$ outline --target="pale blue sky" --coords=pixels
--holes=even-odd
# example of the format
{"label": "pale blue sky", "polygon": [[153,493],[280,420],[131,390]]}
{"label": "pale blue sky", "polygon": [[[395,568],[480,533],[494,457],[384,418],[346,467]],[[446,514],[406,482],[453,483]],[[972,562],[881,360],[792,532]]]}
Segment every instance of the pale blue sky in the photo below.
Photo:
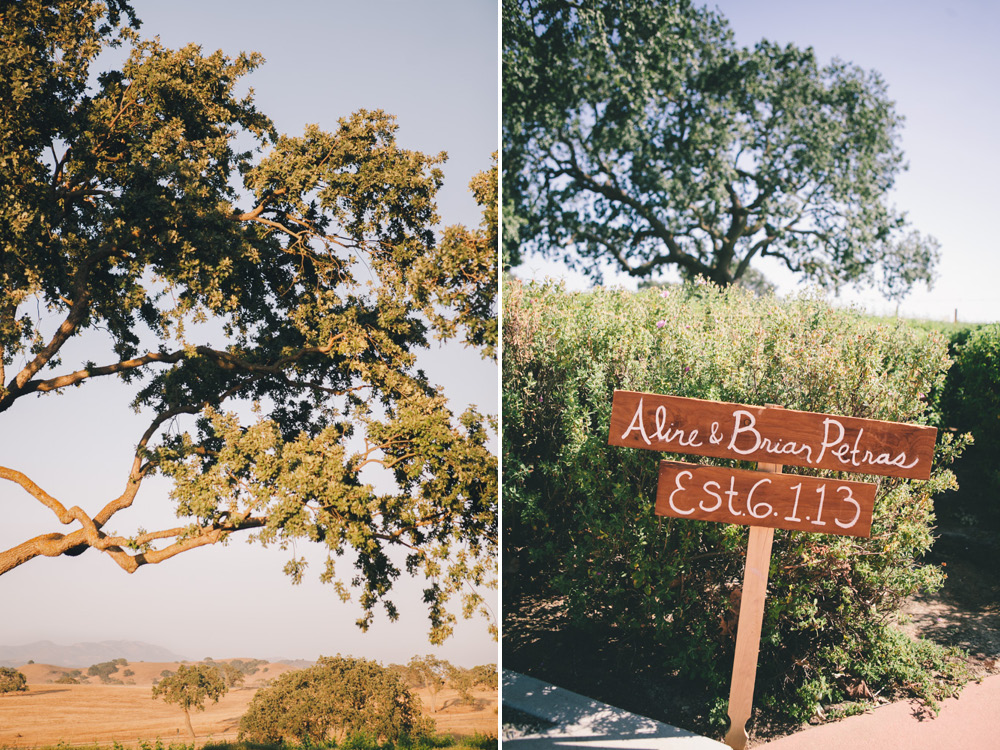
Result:
{"label": "pale blue sky", "polygon": [[[803,2],[799,0],[723,0],[713,4],[728,18],[739,44],[749,46],[762,38],[814,48],[822,64],[837,57],[880,72],[905,121],[901,144],[911,168],[899,177],[892,201],[908,214],[913,227],[940,240],[942,256],[933,290],[918,286],[899,308],[903,316],[951,320],[957,308],[960,321],[1000,321],[1000,251],[993,226],[998,194],[995,173],[1000,164],[1000,139],[996,136],[1000,113],[997,79],[1000,74],[1000,4],[985,0],[840,0],[836,2]],[[555,265],[532,257],[518,273],[522,277],[563,276],[577,289],[587,282]],[[893,314],[896,306],[871,292],[842,294],[844,301],[856,301],[876,313]],[[796,289],[798,281],[777,264],[758,266],[784,293]],[[608,275],[606,282],[634,287],[635,280]]]}
{"label": "pale blue sky", "polygon": [[[158,35],[168,47],[197,42],[208,51],[260,51],[268,62],[250,78],[259,108],[273,118],[279,131],[297,135],[308,122],[334,130],[337,118],[361,108],[382,108],[398,117],[400,143],[406,148],[450,154],[438,206],[444,224],[479,225],[480,213],[466,186],[475,173],[489,168],[491,155],[498,147],[497,54],[497,9],[491,0],[324,2],[289,1],[281,4],[227,0],[140,1],[135,3],[144,36]],[[316,583],[323,556],[300,544],[295,553],[317,560],[302,586],[292,586],[280,569],[291,554],[235,540],[226,548],[203,548],[129,575],[94,550],[74,559],[36,559],[0,578],[0,596],[7,614],[0,625],[0,643],[15,644],[44,639],[66,644],[88,640],[144,640],[170,649],[188,658],[270,657],[310,658],[339,653],[397,662],[428,652],[467,666],[497,661],[497,648],[482,619],[459,622],[455,636],[440,648],[430,647],[420,587],[400,582],[396,599],[402,618],[393,625],[381,614],[366,635],[353,625],[361,610],[354,604],[342,604],[331,587]],[[135,442],[147,423],[129,411],[130,390],[116,381],[94,382],[61,398],[25,399],[3,415],[2,464],[22,470],[68,506],[76,504],[92,512],[121,492]],[[491,414],[497,411],[497,369],[470,351],[452,346],[431,351],[420,360],[432,380],[444,385],[458,413],[470,402]],[[0,532],[3,549],[34,535],[58,530],[51,514],[9,482],[0,484],[0,502],[8,513]],[[134,508],[115,527],[119,532],[175,524],[163,480],[155,479],[144,486]],[[79,346],[65,361],[70,367],[90,352]]]}

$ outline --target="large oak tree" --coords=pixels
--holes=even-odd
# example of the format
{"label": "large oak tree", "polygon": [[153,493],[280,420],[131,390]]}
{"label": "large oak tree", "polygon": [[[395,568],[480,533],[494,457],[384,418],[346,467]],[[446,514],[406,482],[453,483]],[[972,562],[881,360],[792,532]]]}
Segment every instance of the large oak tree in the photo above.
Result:
{"label": "large oak tree", "polygon": [[[0,575],[39,556],[74,556],[95,548],[128,572],[243,533],[266,543],[306,539],[326,546],[330,555],[322,576],[347,597],[351,585],[360,586],[364,628],[380,602],[396,617],[388,592],[403,570],[425,580],[434,641],[449,634],[453,618],[445,602],[462,590],[467,610],[482,606],[477,589],[495,582],[496,460],[486,446],[494,420],[471,408],[458,416],[417,366],[416,354],[436,338],[459,338],[491,358],[496,341],[496,167],[473,182],[485,218],[480,228],[450,227],[438,237],[435,201],[443,158],[404,149],[397,143],[395,119],[380,111],[358,111],[326,131],[312,125],[300,136],[280,135],[237,84],[262,62],[257,54],[206,54],[194,45],[176,51],[140,37],[133,11],[124,0],[21,1],[0,9],[0,417],[12,435],[12,418],[29,418],[34,401],[100,379],[119,378],[147,420],[120,493],[94,512],[45,492],[45,480],[0,464],[0,475],[51,511],[56,529],[0,552]],[[117,514],[134,504],[146,479],[156,473],[170,477],[179,523],[173,527],[120,535],[112,527]],[[110,44],[129,53],[122,66],[95,74],[91,64]],[[68,342],[86,340],[93,361],[68,361]],[[346,552],[355,558],[355,573],[343,576],[333,561]],[[287,571],[300,577],[303,562],[293,558]],[[381,467],[382,479],[371,481],[371,467]]]}
{"label": "large oak tree", "polygon": [[724,285],[741,279],[761,258],[774,257],[798,275],[834,289],[846,283],[874,283],[889,297],[900,297],[917,281],[931,282],[938,243],[908,228],[906,217],[890,205],[889,193],[904,164],[899,142],[902,123],[880,75],[838,60],[821,67],[812,50],[762,41],[752,48],[737,47],[724,17],[685,0],[503,0],[503,103],[505,229],[516,226],[521,244],[504,241],[506,261],[517,265],[523,248],[561,259],[599,279],[603,265],[644,279],[674,268],[687,278],[703,277]]}
{"label": "large oak tree", "polygon": [[397,744],[405,735],[415,739],[433,731],[434,722],[421,716],[420,698],[408,690],[401,677],[395,672],[367,659],[322,656],[313,667],[284,673],[272,684],[257,691],[240,721],[239,736],[241,741],[271,745],[295,741],[304,745],[328,743],[332,739],[349,745],[351,736],[369,735],[379,744]]}

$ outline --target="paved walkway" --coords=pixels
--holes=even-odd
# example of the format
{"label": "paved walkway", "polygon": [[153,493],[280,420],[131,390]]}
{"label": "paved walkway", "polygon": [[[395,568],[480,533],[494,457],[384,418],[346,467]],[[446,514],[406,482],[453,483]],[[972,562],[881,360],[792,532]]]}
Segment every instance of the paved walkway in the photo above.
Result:
{"label": "paved walkway", "polygon": [[906,701],[884,705],[864,714],[847,718],[834,723],[817,726],[755,747],[770,750],[821,750],[825,748],[841,748],[849,750],[1000,750],[1000,675],[991,675],[978,684],[970,682],[957,697],[942,701],[940,713],[934,719],[921,713],[916,705]]}
{"label": "paved walkway", "polygon": [[523,750],[541,750],[568,747],[589,749],[612,748],[616,750],[728,750],[723,744],[678,728],[616,708],[573,692],[509,670],[503,670],[502,701],[506,722],[508,709],[513,709],[526,717],[525,728],[515,736],[504,736],[503,745],[516,744]]}
{"label": "paved walkway", "polygon": [[[837,722],[813,727],[767,743],[753,745],[754,750],[964,750],[1000,750],[1000,675],[992,675],[981,682],[967,685],[958,697],[942,701],[940,713],[934,719],[914,703],[904,701],[886,705]],[[520,743],[521,750],[543,750],[567,747],[625,750],[726,750],[722,743],[611,706],[523,675],[505,670],[503,674],[502,699],[505,712],[511,708],[528,719],[525,728],[514,736],[504,738],[503,743]]]}

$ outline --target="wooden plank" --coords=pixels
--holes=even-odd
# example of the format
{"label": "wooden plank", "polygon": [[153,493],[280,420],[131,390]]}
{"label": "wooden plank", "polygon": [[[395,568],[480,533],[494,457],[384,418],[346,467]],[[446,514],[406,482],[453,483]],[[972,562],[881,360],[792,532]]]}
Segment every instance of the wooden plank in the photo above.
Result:
{"label": "wooden plank", "polygon": [[776,463],[857,473],[929,479],[937,430],[933,427],[825,414],[616,390],[614,396],[608,444],[657,451]]}
{"label": "wooden plank", "polygon": [[[753,696],[766,591],[774,529],[766,527],[755,526],[750,528],[737,631],[737,638],[728,710],[730,725],[725,738],[725,743],[735,750],[744,750],[749,736],[744,727],[751,716]],[[780,474],[781,465],[759,464],[759,470],[764,471],[773,470]]]}
{"label": "wooden plank", "polygon": [[655,511],[657,515],[811,532],[863,537],[869,537],[876,490],[875,484],[842,480],[760,472],[663,460],[660,465]]}

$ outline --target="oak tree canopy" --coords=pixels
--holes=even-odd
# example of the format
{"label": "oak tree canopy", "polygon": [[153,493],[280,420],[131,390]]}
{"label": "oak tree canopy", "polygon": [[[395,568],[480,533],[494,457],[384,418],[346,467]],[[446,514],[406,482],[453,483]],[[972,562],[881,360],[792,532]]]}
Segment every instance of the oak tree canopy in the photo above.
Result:
{"label": "oak tree canopy", "polygon": [[836,59],[823,67],[812,50],[762,40],[751,48],[737,47],[727,21],[718,13],[685,0],[610,0],[503,0],[504,258],[516,266],[524,249],[562,260],[600,281],[602,266],[645,279],[674,268],[687,278],[702,277],[724,286],[742,279],[761,258],[773,257],[797,275],[832,289],[849,283],[874,284],[889,298],[902,297],[918,280],[930,283],[938,255],[938,241],[910,229],[905,215],[890,205],[889,192],[905,164],[899,144],[902,121],[879,74]]}
{"label": "oak tree canopy", "polygon": [[[472,407],[458,415],[418,367],[416,356],[436,338],[454,338],[492,358],[496,341],[496,166],[472,181],[484,218],[480,228],[450,227],[439,233],[435,201],[444,154],[426,155],[398,145],[394,118],[381,111],[357,111],[328,129],[310,125],[301,136],[281,135],[238,84],[263,61],[258,54],[207,54],[194,44],[175,51],[139,35],[137,18],[126,0],[22,1],[0,9],[0,419],[27,418],[37,398],[67,392],[85,397],[89,382],[117,377],[148,425],[140,435],[122,493],[92,512],[45,492],[45,477],[29,477],[14,466],[0,465],[0,479],[15,483],[59,521],[52,531],[0,552],[0,575],[39,556],[73,556],[94,548],[129,572],[238,534],[277,545],[304,539],[327,547],[329,561],[320,576],[346,598],[358,586],[365,628],[379,603],[395,618],[389,591],[403,571],[425,581],[433,641],[447,637],[454,619],[444,605],[457,594],[468,613],[483,606],[477,590],[495,584],[497,513],[496,460],[486,446],[495,421]],[[119,535],[115,515],[139,501],[143,481],[156,473],[171,479],[177,526]],[[128,58],[116,69],[92,70],[96,57],[109,46],[122,47]],[[92,361],[70,360],[68,342],[86,340]],[[346,575],[334,562],[345,553],[355,571]],[[286,570],[297,579],[305,563],[293,557]]]}
{"label": "oak tree canopy", "polygon": [[321,656],[314,666],[285,673],[268,686],[257,691],[240,721],[239,739],[246,742],[271,744],[295,741],[304,745],[336,740],[338,744],[349,744],[352,736],[370,735],[378,744],[399,742],[402,737],[416,738],[431,733],[434,727],[433,721],[421,716],[420,698],[409,691],[399,674],[371,660],[338,656],[332,657]]}

